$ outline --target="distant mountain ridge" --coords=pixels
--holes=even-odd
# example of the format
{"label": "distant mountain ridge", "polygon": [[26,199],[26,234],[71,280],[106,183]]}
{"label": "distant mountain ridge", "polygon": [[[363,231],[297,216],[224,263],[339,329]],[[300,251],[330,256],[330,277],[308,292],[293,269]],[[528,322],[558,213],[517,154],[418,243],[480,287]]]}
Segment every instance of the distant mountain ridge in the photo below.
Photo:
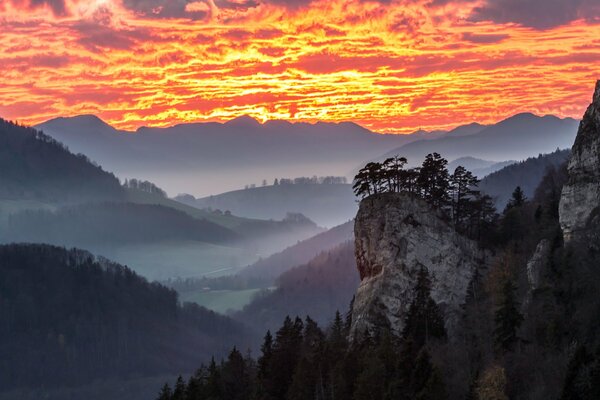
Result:
{"label": "distant mountain ridge", "polygon": [[[360,160],[372,158],[390,149],[418,140],[432,140],[445,136],[449,132],[441,131],[430,132],[419,131],[409,135],[377,134],[352,122],[332,123],[296,123],[280,120],[268,121],[263,124],[249,117],[240,117],[224,123],[187,123],[164,128],[139,127],[135,133],[115,129],[95,116],[85,115],[76,117],[52,119],[36,126],[49,135],[62,142],[75,152],[82,153],[123,177],[135,177],[153,181],[171,193],[191,192],[198,196],[234,190],[252,182],[259,183],[263,178],[271,181],[280,176],[345,175]],[[479,125],[473,124],[453,130],[456,135],[467,135],[477,131]]]}
{"label": "distant mountain ridge", "polygon": [[321,226],[330,227],[338,225],[350,219],[356,214],[357,204],[350,184],[341,184],[283,184],[244,189],[196,199],[192,196],[176,196],[176,200],[194,207],[227,210],[236,215],[250,218],[271,219],[281,220],[288,212],[301,213]]}
{"label": "distant mountain ridge", "polygon": [[398,155],[406,157],[411,165],[419,165],[427,154],[437,152],[447,159],[451,160],[463,157],[473,157],[488,160],[522,160],[540,154],[549,153],[559,148],[569,148],[573,143],[579,122],[571,118],[560,119],[554,116],[546,116],[540,117],[530,113],[521,113],[506,119],[494,125],[488,126],[474,134],[463,136],[448,136],[435,140],[426,142],[422,141],[413,142],[394,149],[377,158],[379,160]]}

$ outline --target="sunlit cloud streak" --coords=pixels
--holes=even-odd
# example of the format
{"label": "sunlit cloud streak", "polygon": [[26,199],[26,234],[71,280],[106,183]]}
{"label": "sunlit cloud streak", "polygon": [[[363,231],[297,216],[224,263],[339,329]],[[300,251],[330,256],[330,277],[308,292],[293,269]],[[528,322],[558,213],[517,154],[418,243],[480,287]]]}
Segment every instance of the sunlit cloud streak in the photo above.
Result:
{"label": "sunlit cloud streak", "polygon": [[600,77],[600,12],[596,0],[392,0],[386,1],[306,0],[94,0],[89,1],[13,0],[0,3],[0,116],[32,124],[57,116],[93,113],[119,128],[132,130],[140,126],[165,126],[188,121],[224,121],[245,114],[261,120],[284,119],[296,121],[353,121],[379,132],[405,133],[417,129],[439,129],[474,121],[493,122],[521,111],[579,118],[588,102],[593,82]]}

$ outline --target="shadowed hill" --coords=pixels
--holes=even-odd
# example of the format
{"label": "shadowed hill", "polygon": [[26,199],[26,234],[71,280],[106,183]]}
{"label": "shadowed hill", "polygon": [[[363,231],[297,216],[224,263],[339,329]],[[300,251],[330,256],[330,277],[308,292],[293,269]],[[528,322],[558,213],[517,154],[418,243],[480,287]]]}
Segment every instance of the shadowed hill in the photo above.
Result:
{"label": "shadowed hill", "polygon": [[327,251],[345,242],[353,239],[353,221],[350,221],[305,240],[280,252],[258,261],[239,272],[239,277],[261,280],[272,281],[286,271],[296,266],[306,263],[323,251]]}
{"label": "shadowed hill", "polygon": [[351,300],[358,286],[359,280],[354,253],[354,242],[348,241],[318,255],[307,263],[288,270],[277,279],[277,288],[273,291],[266,291],[257,297],[241,311],[235,314],[234,318],[242,321],[259,332],[263,332],[268,329],[274,330],[286,315],[309,315],[320,324],[327,325],[337,310],[342,311],[347,310]]}
{"label": "shadowed hill", "polygon": [[505,206],[515,188],[519,185],[527,198],[532,198],[535,190],[538,186],[549,168],[557,168],[561,165],[566,162],[570,154],[570,150],[557,150],[551,153],[529,158],[524,161],[507,166],[502,169],[487,176],[481,181],[479,186],[480,190],[491,196],[494,200],[497,207],[502,210]]}
{"label": "shadowed hill", "polygon": [[9,220],[10,239],[16,241],[46,243],[69,246],[104,245],[120,245],[128,243],[149,243],[167,240],[192,240],[209,243],[233,243],[241,240],[241,236],[228,229],[207,220],[196,219],[181,211],[158,205],[148,205],[128,203],[100,203],[74,206],[62,208],[54,212],[45,210],[31,210],[12,215]]}
{"label": "shadowed hill", "polygon": [[78,202],[89,200],[112,200],[124,198],[124,192],[115,176],[104,171],[98,166],[92,164],[85,156],[72,154],[61,144],[52,138],[33,129],[20,126],[0,119],[0,184],[0,198],[8,199],[31,200],[49,203]]}
{"label": "shadowed hill", "polygon": [[244,336],[242,327],[231,320],[194,305],[178,306],[176,292],[156,283],[150,283],[125,267],[94,257],[85,251],[71,250],[44,245],[0,245],[0,283],[2,324],[0,324],[0,389],[23,387],[54,387],[66,385],[77,385],[108,378],[126,378],[190,371],[199,363],[208,360],[211,355],[221,355],[234,341],[239,343]]}

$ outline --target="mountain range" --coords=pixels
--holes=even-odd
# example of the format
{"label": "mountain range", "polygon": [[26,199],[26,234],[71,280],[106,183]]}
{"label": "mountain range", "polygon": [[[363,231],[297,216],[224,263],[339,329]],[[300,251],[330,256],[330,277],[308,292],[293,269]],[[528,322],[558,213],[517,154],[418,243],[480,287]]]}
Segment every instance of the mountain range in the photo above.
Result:
{"label": "mountain range", "polygon": [[523,113],[511,117],[490,126],[486,127],[474,134],[463,136],[448,135],[433,141],[418,141],[401,146],[392,150],[377,158],[379,160],[398,155],[406,157],[412,166],[420,164],[427,154],[437,152],[450,161],[463,157],[473,157],[488,160],[502,161],[511,160],[522,160],[540,154],[549,153],[559,149],[571,148],[576,135],[578,124],[577,120],[570,118],[561,119],[550,115],[540,117],[530,113]]}
{"label": "mountain range", "polygon": [[549,116],[540,117],[532,114],[519,114],[489,126],[474,123],[460,126],[450,131],[418,132],[408,135],[377,134],[354,123],[293,123],[285,121],[269,121],[263,124],[249,117],[240,117],[224,123],[204,123],[182,124],[164,128],[141,127],[134,132],[118,130],[92,115],[53,119],[36,126],[47,134],[63,143],[76,153],[82,153],[121,177],[135,177],[153,181],[172,194],[189,193],[201,197],[242,188],[247,185],[258,184],[264,180],[271,182],[277,178],[319,175],[352,176],[358,167],[368,160],[379,159],[398,154],[408,157],[410,162],[418,164],[427,153],[437,151],[449,160],[465,157],[473,157],[493,161],[520,160],[539,154],[570,146],[574,139],[577,121]]}

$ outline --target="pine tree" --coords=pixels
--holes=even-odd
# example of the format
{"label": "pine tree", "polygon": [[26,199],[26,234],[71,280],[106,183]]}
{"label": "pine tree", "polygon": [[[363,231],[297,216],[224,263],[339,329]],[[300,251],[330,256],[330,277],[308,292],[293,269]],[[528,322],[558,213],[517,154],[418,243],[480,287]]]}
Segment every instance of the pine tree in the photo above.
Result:
{"label": "pine tree", "polygon": [[288,315],[285,319],[282,327],[278,330],[273,347],[272,361],[269,370],[269,375],[272,385],[269,395],[276,399],[284,399],[288,391],[293,378],[293,375],[300,357],[302,342],[303,323],[298,317],[292,322]]}
{"label": "pine tree", "polygon": [[181,375],[177,379],[172,395],[171,399],[174,400],[185,400],[186,385]]}
{"label": "pine tree", "polygon": [[222,369],[222,377],[224,394],[224,398],[228,400],[247,400],[250,396],[250,376],[244,359],[241,353],[234,347],[230,353]]}
{"label": "pine tree", "polygon": [[261,348],[262,355],[258,360],[256,390],[254,398],[257,400],[268,400],[273,399],[271,393],[273,393],[273,387],[272,380],[270,375],[273,352],[273,339],[270,331],[267,331],[266,335],[265,335],[263,344]]}
{"label": "pine tree", "polygon": [[439,307],[431,297],[431,282],[427,270],[421,265],[418,275],[416,284],[414,290],[414,296],[408,311],[405,321],[405,326],[403,332],[403,337],[414,341],[417,346],[422,346],[427,342],[429,338],[445,338],[446,334],[444,325],[444,321]]}
{"label": "pine tree", "polygon": [[452,197],[452,215],[454,224],[458,228],[462,228],[465,221],[473,211],[473,204],[472,204],[479,194],[474,188],[478,185],[479,181],[472,173],[461,166],[458,166],[450,178]]}
{"label": "pine tree", "polygon": [[172,400],[172,392],[170,386],[167,384],[165,384],[160,391],[157,400]]}
{"label": "pine tree", "polygon": [[221,374],[220,370],[215,361],[213,356],[209,365],[208,370],[208,374],[206,384],[206,390],[207,398],[212,400],[223,399],[222,385]]}
{"label": "pine tree", "polygon": [[513,346],[517,341],[517,331],[523,321],[523,317],[520,313],[515,294],[515,288],[511,278],[506,278],[502,288],[501,298],[500,303],[495,312],[495,318],[494,341],[497,350],[504,352],[511,350]]}
{"label": "pine tree", "polygon": [[442,157],[437,153],[427,155],[419,171],[417,183],[422,193],[423,198],[437,208],[442,209],[446,207],[450,202],[449,194],[450,180],[447,168],[448,161]]}
{"label": "pine tree", "polygon": [[504,212],[505,214],[509,209],[520,207],[524,205],[527,199],[525,195],[520,186],[517,186],[513,192],[511,198],[507,204],[505,209]]}

